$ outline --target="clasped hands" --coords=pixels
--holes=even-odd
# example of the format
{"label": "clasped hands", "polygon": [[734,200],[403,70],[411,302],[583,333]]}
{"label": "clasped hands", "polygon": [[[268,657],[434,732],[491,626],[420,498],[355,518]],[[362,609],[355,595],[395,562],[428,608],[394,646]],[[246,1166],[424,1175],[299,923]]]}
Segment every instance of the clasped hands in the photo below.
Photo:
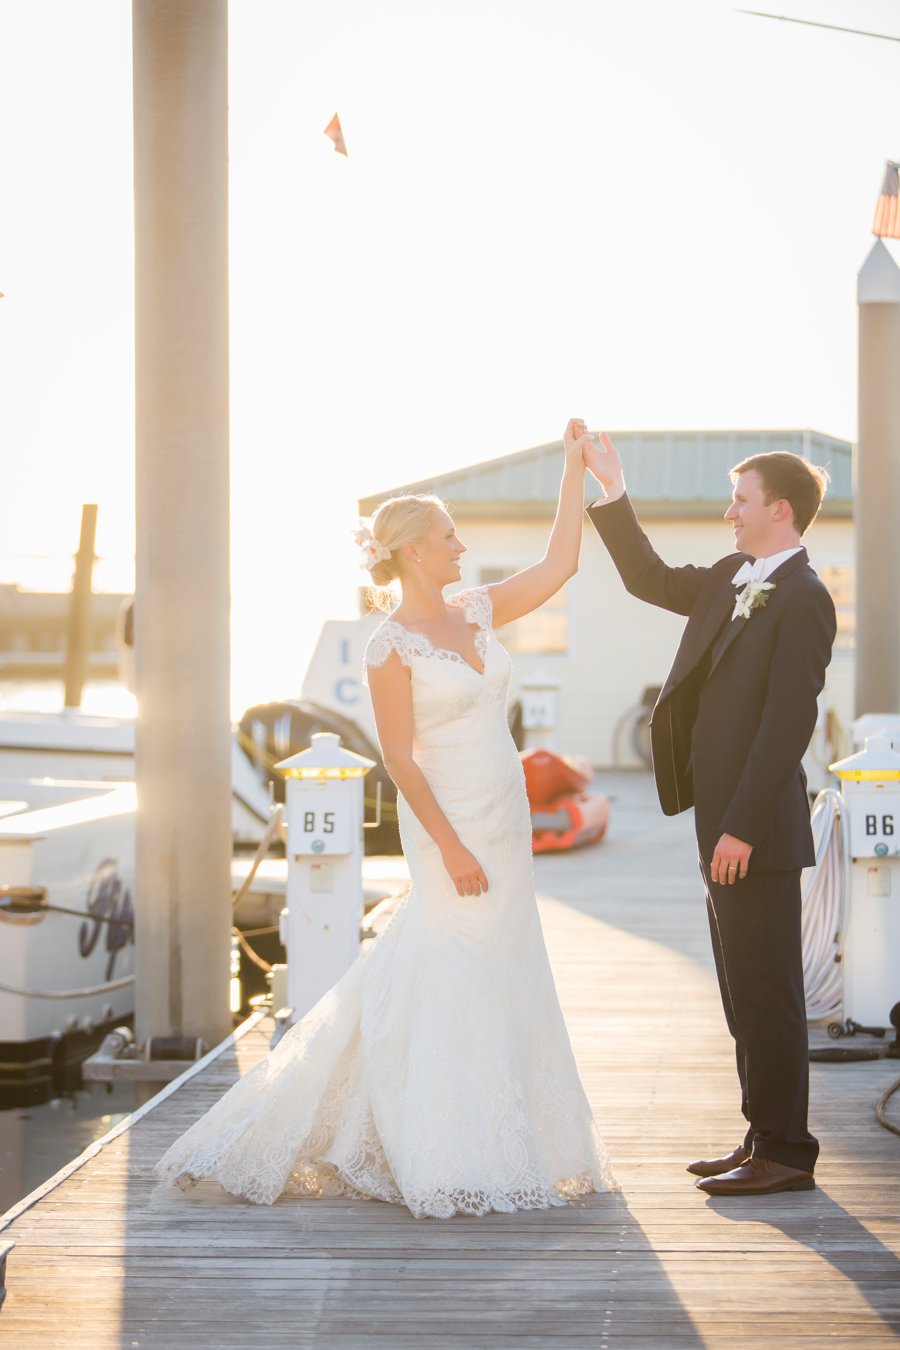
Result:
{"label": "clasped hands", "polygon": [[575,418],[568,422],[563,440],[567,467],[579,463],[588,469],[601,485],[609,499],[614,499],[622,495],[625,489],[622,461],[617,450],[606,432],[599,433],[599,446],[594,440],[584,420]]}

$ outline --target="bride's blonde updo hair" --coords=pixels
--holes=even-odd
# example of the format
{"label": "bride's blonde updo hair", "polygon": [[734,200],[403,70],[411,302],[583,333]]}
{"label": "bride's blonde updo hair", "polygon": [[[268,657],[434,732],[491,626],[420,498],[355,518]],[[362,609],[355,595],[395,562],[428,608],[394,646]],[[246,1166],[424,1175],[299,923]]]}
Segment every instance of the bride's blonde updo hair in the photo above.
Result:
{"label": "bride's blonde updo hair", "polygon": [[370,571],[373,586],[388,587],[400,575],[399,551],[405,544],[421,542],[432,526],[435,510],[446,509],[446,504],[434,494],[408,494],[387,500],[376,509],[371,522],[371,532],[377,542],[392,553],[389,558],[376,562]]}

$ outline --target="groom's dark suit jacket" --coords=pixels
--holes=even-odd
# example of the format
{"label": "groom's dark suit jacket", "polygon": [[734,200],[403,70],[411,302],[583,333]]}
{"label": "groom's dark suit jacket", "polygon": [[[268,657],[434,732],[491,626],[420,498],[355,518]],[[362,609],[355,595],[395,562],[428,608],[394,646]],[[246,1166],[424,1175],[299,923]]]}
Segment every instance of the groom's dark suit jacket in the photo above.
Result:
{"label": "groom's dark suit jacket", "polygon": [[818,695],[822,688],[836,630],[834,606],[826,588],[809,565],[806,549],[790,557],[767,579],[775,584],[765,605],[746,618],[731,619],[736,592],[732,579],[746,555],[734,552],[709,567],[668,567],[655,553],[626,497],[587,509],[630,594],[688,618],[682,640],[652,716],[651,735],[654,771],[662,809],[671,816],[694,805],[699,850],[708,863],[723,832],[753,846],[752,870],[783,871],[800,869],[815,862],[805,778],[801,763],[816,725]]}

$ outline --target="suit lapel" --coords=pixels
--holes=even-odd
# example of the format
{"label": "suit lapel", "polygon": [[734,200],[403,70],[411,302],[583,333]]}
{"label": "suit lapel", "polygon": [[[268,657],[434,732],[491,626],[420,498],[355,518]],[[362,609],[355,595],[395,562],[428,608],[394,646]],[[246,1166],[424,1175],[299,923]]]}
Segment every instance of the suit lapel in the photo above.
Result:
{"label": "suit lapel", "polygon": [[[721,640],[717,642],[713,650],[710,674],[715,670],[725,653],[734,643],[750,621],[739,617],[731,620],[728,626],[723,632]],[[733,611],[734,602],[737,592],[733,587],[730,598],[730,607]]]}
{"label": "suit lapel", "polygon": [[[733,619],[713,651],[710,675],[732,645],[752,621],[752,615],[746,619],[740,617]],[[799,567],[808,563],[808,555],[804,547],[780,565],[767,580],[777,584]],[[739,593],[735,587],[729,587],[729,608],[733,609],[735,597]]]}
{"label": "suit lapel", "polygon": [[730,584],[723,584],[713,594],[705,614],[693,633],[686,632],[660,696],[660,703],[671,694],[675,687],[682,683],[698,665],[722,628],[734,605],[734,591]]}
{"label": "suit lapel", "polygon": [[700,661],[724,626],[727,616],[733,611],[735,591],[730,579],[743,562],[753,562],[749,555],[737,552],[728,561],[734,565],[728,569],[728,580],[721,583],[712,595],[705,613],[695,630],[697,636],[685,634],[686,641],[673,666],[672,673],[677,682],[690,672]]}
{"label": "suit lapel", "polygon": [[735,590],[731,583],[726,583],[714,596],[702,623],[697,641],[696,654],[697,660],[714,641],[726,618],[733,611]]}
{"label": "suit lapel", "polygon": [[799,552],[795,553],[778,567],[772,574],[769,580],[777,582],[785,578],[800,567],[808,565],[808,554],[805,547],[801,547]]}

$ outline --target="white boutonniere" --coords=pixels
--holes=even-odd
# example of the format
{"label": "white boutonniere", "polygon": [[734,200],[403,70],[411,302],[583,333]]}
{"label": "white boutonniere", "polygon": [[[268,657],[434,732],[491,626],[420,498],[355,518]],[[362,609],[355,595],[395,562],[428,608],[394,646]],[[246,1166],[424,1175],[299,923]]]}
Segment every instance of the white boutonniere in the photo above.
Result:
{"label": "white boutonniere", "polygon": [[764,607],[768,600],[770,591],[776,588],[775,583],[758,581],[749,581],[737,595],[732,618],[741,617],[748,620],[754,610]]}

